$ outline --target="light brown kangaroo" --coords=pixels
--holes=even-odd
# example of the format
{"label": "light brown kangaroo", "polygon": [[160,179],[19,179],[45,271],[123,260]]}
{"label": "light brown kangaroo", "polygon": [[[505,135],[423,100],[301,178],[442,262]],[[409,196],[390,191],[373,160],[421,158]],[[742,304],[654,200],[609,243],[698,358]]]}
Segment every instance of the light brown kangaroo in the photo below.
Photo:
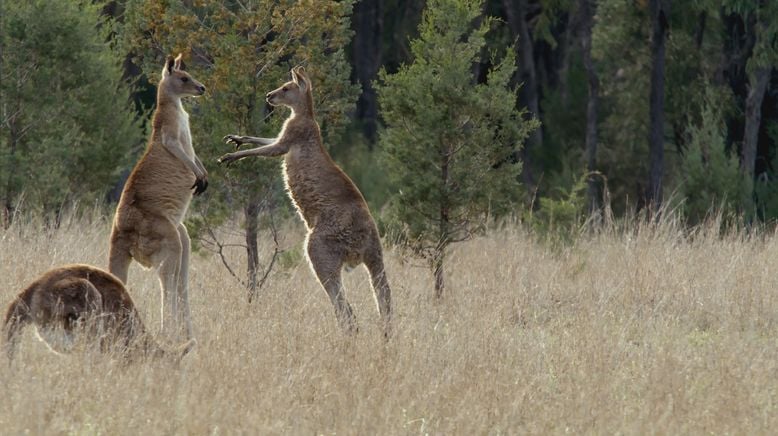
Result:
{"label": "light brown kangaroo", "polygon": [[78,333],[87,334],[89,340],[95,340],[103,352],[115,351],[130,359],[143,356],[157,358],[169,356],[177,360],[191,350],[195,343],[192,338],[176,350],[166,351],[147,333],[131,298],[119,279],[106,271],[86,265],[76,264],[52,269],[34,281],[16,297],[7,310],[4,326],[6,354],[12,360],[21,329],[30,324],[36,326],[39,336],[52,350],[60,353],[69,351]]}
{"label": "light brown kangaroo", "polygon": [[323,146],[319,125],[315,122],[311,82],[301,66],[291,70],[292,81],[267,94],[268,104],[288,106],[293,112],[285,122],[278,138],[272,139],[232,135],[225,136],[225,140],[237,147],[245,143],[265,145],[257,148],[226,154],[219,159],[219,163],[228,163],[250,156],[284,156],[284,177],[289,194],[308,230],[306,249],[310,266],[330,298],[341,326],[351,332],[357,330],[353,312],[342,291],[341,272],[344,265],[353,266],[364,263],[371,277],[372,285],[379,312],[384,322],[385,334],[389,334],[389,322],[391,314],[391,293],[384,268],[382,249],[377,228],[362,194],[350,179],[333,161]]}
{"label": "light brown kangaroo", "polygon": [[207,189],[207,172],[193,149],[187,113],[181,103],[183,97],[204,95],[205,87],[186,72],[180,54],[175,59],[167,58],[158,87],[157,104],[153,117],[153,129],[146,151],[134,168],[125,185],[116,212],[110,241],[109,270],[126,284],[129,266],[133,259],[146,268],[157,267],[162,289],[162,332],[176,340],[184,330],[187,339],[193,337],[188,297],[188,268],[190,252],[190,239],[183,221],[193,194],[198,195]]}

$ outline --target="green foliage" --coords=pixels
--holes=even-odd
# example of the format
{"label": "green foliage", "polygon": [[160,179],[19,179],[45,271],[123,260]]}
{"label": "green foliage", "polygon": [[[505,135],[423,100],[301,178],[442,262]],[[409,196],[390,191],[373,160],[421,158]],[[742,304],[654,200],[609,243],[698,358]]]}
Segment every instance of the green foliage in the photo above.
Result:
{"label": "green foliage", "polygon": [[121,55],[113,51],[107,42],[112,23],[100,20],[99,7],[88,1],[51,2],[40,0],[18,2],[4,2],[0,11],[0,120],[0,198],[8,210],[23,196],[25,207],[44,213],[56,211],[67,201],[84,200],[91,203],[95,198],[103,198],[118,180],[120,170],[126,165],[129,151],[143,141],[143,133],[129,105],[129,90],[121,80]]}
{"label": "green foliage", "polygon": [[471,68],[473,63],[480,60],[486,34],[495,21],[485,16],[477,25],[482,3],[477,0],[430,0],[423,16],[419,38],[411,42],[413,63],[402,66],[396,74],[381,73],[377,89],[386,129],[381,132],[379,142],[385,157],[386,167],[396,192],[389,204],[390,215],[394,224],[400,226],[402,237],[415,252],[434,258],[440,257],[447,244],[466,238],[483,227],[488,216],[501,215],[513,210],[521,194],[519,183],[520,163],[516,161],[517,152],[530,131],[538,126],[536,122],[522,120],[522,112],[515,109],[517,94],[508,84],[515,71],[515,58],[512,50],[508,50],[500,61],[493,56],[486,83],[476,83]]}
{"label": "green foliage", "polygon": [[611,184],[615,211],[622,212],[628,210],[630,200],[634,202],[636,196],[640,194],[639,184],[648,177],[648,129],[649,117],[648,110],[650,75],[649,33],[650,28],[646,11],[633,2],[625,2],[621,0],[603,0],[597,3],[597,19],[592,30],[592,56],[597,62],[601,79],[600,105],[602,109],[599,138],[598,162]]}
{"label": "green foliage", "polygon": [[587,85],[584,69],[577,56],[571,63],[567,74],[568,86],[565,96],[558,89],[550,88],[546,89],[541,104],[544,109],[544,144],[533,156],[536,162],[540,163],[544,171],[543,177],[539,182],[538,192],[542,195],[553,192],[557,187],[570,185],[570,181],[587,168],[584,155],[585,147],[586,109],[588,95]]}
{"label": "green foliage", "polygon": [[575,240],[586,219],[586,200],[587,180],[592,175],[584,174],[577,178],[574,178],[566,189],[562,184],[558,185],[553,193],[547,197],[538,198],[539,206],[538,211],[528,211],[527,220],[535,232],[542,237],[553,242],[569,243]]}
{"label": "green foliage", "polygon": [[727,153],[723,125],[722,114],[716,110],[718,106],[711,102],[704,106],[700,123],[689,127],[691,140],[683,160],[683,166],[686,176],[682,189],[685,199],[683,210],[689,224],[702,224],[712,211],[720,212],[726,217],[733,217],[744,211],[744,206],[749,204],[748,198],[751,185],[740,170],[738,158]]}
{"label": "green foliage", "polygon": [[724,0],[721,5],[725,13],[739,14],[746,20],[753,16],[755,20],[755,42],[752,54],[748,61],[747,67],[750,72],[758,68],[778,66],[778,2],[772,1],[734,0]]}

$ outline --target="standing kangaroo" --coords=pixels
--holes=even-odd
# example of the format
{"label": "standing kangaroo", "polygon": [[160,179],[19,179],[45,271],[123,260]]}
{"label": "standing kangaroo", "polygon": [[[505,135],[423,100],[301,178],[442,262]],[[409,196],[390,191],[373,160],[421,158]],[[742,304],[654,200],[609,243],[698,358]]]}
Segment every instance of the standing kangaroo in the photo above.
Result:
{"label": "standing kangaroo", "polygon": [[186,72],[180,54],[175,59],[167,58],[158,87],[156,110],[153,116],[153,129],[146,151],[134,168],[125,185],[115,215],[110,242],[109,271],[126,284],[130,264],[133,258],[145,268],[157,267],[162,289],[162,332],[168,336],[179,337],[183,323],[187,339],[193,337],[188,297],[188,268],[190,252],[190,239],[183,220],[193,195],[201,194],[207,187],[207,172],[193,149],[188,118],[181,101],[183,97],[204,95],[205,87]]}
{"label": "standing kangaroo", "polygon": [[382,249],[377,228],[362,194],[351,180],[333,161],[323,146],[319,126],[315,120],[311,83],[301,66],[291,70],[292,81],[267,94],[267,102],[273,106],[284,105],[293,111],[284,124],[278,138],[271,139],[232,135],[225,136],[226,141],[238,147],[245,143],[265,145],[257,148],[226,154],[219,159],[219,163],[228,163],[250,156],[284,156],[284,178],[288,192],[307,228],[306,249],[310,266],[330,298],[341,326],[349,332],[356,331],[356,324],[352,310],[342,291],[341,272],[344,265],[353,266],[364,263],[369,272],[378,309],[384,322],[385,334],[388,335],[391,310],[391,293],[384,269]]}
{"label": "standing kangaroo", "polygon": [[6,337],[5,348],[10,361],[12,357],[22,329],[29,324],[36,325],[39,337],[54,351],[67,352],[73,344],[75,334],[82,333],[97,341],[100,351],[117,351],[127,358],[143,356],[152,357],[162,357],[172,355],[176,359],[182,357],[194,346],[194,339],[190,340],[174,351],[166,351],[147,333],[133,302],[120,280],[108,272],[87,265],[75,264],[52,269],[41,276],[24,289],[10,305],[7,311],[3,328]]}

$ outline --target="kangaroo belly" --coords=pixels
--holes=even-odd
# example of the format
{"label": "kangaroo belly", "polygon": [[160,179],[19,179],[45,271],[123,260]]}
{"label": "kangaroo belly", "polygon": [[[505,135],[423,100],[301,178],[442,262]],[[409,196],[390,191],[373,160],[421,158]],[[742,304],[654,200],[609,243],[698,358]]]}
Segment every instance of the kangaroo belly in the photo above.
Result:
{"label": "kangaroo belly", "polygon": [[192,187],[196,179],[194,175],[184,164],[164,150],[156,150],[152,148],[137,165],[126,185],[123,195],[128,197],[126,201],[140,210],[167,218],[174,222],[182,222],[192,198]]}

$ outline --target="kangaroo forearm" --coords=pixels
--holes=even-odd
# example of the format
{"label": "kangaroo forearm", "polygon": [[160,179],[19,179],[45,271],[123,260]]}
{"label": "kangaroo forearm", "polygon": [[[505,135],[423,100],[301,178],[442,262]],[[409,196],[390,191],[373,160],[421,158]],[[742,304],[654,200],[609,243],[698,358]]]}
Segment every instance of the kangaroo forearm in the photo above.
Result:
{"label": "kangaroo forearm", "polygon": [[246,157],[255,156],[272,157],[284,155],[288,152],[289,148],[282,143],[274,143],[274,144],[241,151],[234,153],[234,156],[239,159]]}
{"label": "kangaroo forearm", "polygon": [[196,165],[204,175],[205,173],[206,175],[207,171],[199,158],[200,157],[195,156],[194,159]]}
{"label": "kangaroo forearm", "polygon": [[270,145],[276,142],[278,138],[265,138],[259,137],[243,136],[241,138],[244,143],[248,143],[262,145]]}
{"label": "kangaroo forearm", "polygon": [[187,155],[183,150],[178,144],[170,144],[163,141],[163,146],[176,157],[184,163],[194,174],[198,178],[204,177],[205,172],[199,168],[194,159]]}

